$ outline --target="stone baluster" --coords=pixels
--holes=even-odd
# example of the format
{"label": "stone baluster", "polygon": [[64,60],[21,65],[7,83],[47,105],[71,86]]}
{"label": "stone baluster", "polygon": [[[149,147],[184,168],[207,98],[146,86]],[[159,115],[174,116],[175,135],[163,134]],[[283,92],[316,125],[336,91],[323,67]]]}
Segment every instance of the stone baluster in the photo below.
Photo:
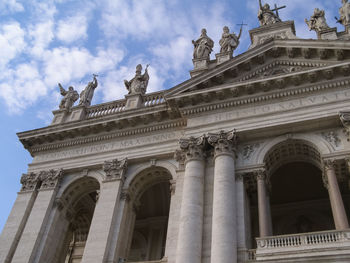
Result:
{"label": "stone baluster", "polygon": [[40,254],[41,250],[39,248],[43,238],[44,238],[44,232],[49,220],[49,216],[52,210],[60,181],[63,176],[63,170],[50,170],[46,171],[42,171],[36,174],[36,176],[22,177],[21,181],[23,185],[22,191],[34,190],[33,186],[39,183],[40,187],[30,214],[24,228],[14,255],[11,262],[16,263],[36,262],[36,259],[41,256]]}
{"label": "stone baluster", "polygon": [[343,230],[349,228],[348,220],[344,206],[336,175],[335,167],[336,167],[336,160],[324,160],[324,183],[328,190],[332,211],[336,229],[339,230]]}
{"label": "stone baluster", "polygon": [[190,262],[193,263],[201,263],[202,245],[203,219],[204,187],[204,179],[205,169],[204,156],[205,138],[203,135],[202,137],[185,139],[180,140],[180,148],[182,149],[176,152],[177,161],[185,161],[185,171],[183,185],[178,238],[177,244],[176,263]]}
{"label": "stone baluster", "polygon": [[117,223],[118,219],[117,214],[120,203],[119,201],[123,184],[126,176],[127,164],[127,159],[119,161],[117,159],[110,161],[106,161],[103,166],[103,169],[105,173],[103,183],[102,183],[98,202],[97,202],[92,221],[82,260],[82,263],[88,263],[105,262],[108,260],[109,252],[113,243],[113,229]]}
{"label": "stone baluster", "polygon": [[271,213],[269,200],[267,186],[266,182],[267,178],[265,169],[261,169],[256,172],[257,187],[258,201],[259,226],[260,237],[272,236],[272,230]]}
{"label": "stone baluster", "polygon": [[237,223],[236,216],[236,200],[235,167],[235,157],[236,135],[234,131],[226,133],[222,131],[218,134],[208,134],[208,141],[215,149],[214,159],[215,163],[214,178],[213,205],[212,228],[211,261],[212,262],[228,263],[237,262],[237,233],[236,229]]}

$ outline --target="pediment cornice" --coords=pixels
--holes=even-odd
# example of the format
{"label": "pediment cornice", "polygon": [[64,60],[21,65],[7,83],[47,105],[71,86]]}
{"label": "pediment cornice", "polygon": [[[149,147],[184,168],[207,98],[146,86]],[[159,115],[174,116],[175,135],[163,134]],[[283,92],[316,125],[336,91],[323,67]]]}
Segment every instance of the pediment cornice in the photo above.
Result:
{"label": "pediment cornice", "polygon": [[[320,40],[283,39],[281,40],[271,40],[244,53],[224,63],[210,69],[203,73],[192,78],[169,90],[164,93],[166,100],[171,100],[187,92],[195,90],[204,90],[211,86],[221,84],[227,81],[232,82],[238,82],[242,80],[246,80],[253,76],[258,72],[266,71],[271,65],[278,66],[278,64],[287,64],[291,67],[295,66],[300,67],[320,67],[330,65],[338,64],[350,59],[350,44],[348,41],[336,40],[338,41]],[[210,62],[215,64],[215,61]]]}

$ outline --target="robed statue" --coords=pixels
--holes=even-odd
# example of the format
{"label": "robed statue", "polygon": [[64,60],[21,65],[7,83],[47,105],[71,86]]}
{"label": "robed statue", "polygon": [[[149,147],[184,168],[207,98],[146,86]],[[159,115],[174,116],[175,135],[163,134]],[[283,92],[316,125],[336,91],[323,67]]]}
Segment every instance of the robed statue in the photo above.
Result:
{"label": "robed statue", "polygon": [[129,81],[125,80],[124,79],[124,83],[130,95],[135,94],[140,94],[144,95],[146,92],[149,80],[149,78],[148,69],[149,65],[146,66],[145,72],[146,73],[142,74],[142,66],[140,63],[138,66],[137,64],[136,70],[135,77]]}
{"label": "robed statue", "polygon": [[65,90],[60,83],[58,85],[60,89],[60,93],[63,97],[59,105],[59,109],[64,110],[68,110],[68,112],[77,100],[78,100],[79,96],[78,92],[71,86],[67,89],[69,90]]}
{"label": "robed statue", "polygon": [[350,2],[349,4],[348,0],[342,0],[342,6],[339,10],[340,16],[339,20],[336,16],[336,18],[337,22],[342,24],[342,25],[346,26],[350,24]]}
{"label": "robed statue", "polygon": [[201,31],[201,35],[196,41],[192,40],[192,42],[194,46],[193,58],[196,59],[209,59],[209,58],[214,46],[214,41],[210,38],[207,36],[207,32],[206,29],[202,29]]}
{"label": "robed statue", "polygon": [[80,98],[79,105],[90,106],[91,104],[92,99],[94,94],[94,91],[97,87],[98,86],[97,75],[94,74],[93,77],[93,81],[89,82],[85,89],[80,93]]}
{"label": "robed statue", "polygon": [[242,27],[241,25],[240,31],[238,37],[235,33],[231,33],[230,34],[229,29],[226,25],[223,29],[223,32],[222,37],[219,42],[220,46],[221,46],[220,53],[233,52],[238,46],[240,42],[239,42],[242,32]]}
{"label": "robed statue", "polygon": [[[276,11],[281,8],[277,8],[272,10],[270,9],[270,5],[266,3],[263,6],[261,0],[259,0],[259,7],[258,18],[261,26],[275,24],[273,23],[281,22],[281,20],[278,15],[278,13],[274,13],[273,11]],[[282,7],[283,8],[286,6]]]}
{"label": "robed statue", "polygon": [[329,27],[326,21],[325,15],[325,11],[318,8],[316,8],[314,9],[314,13],[311,17],[310,20],[305,19],[305,21],[311,31],[312,30],[316,31],[318,33],[324,30],[329,29]]}

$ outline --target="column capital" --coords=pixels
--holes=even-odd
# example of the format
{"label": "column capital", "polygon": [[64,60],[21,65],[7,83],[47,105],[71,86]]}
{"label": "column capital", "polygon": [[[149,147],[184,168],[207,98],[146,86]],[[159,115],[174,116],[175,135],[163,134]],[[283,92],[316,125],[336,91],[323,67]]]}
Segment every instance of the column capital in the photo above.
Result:
{"label": "column capital", "polygon": [[125,179],[125,174],[127,169],[128,161],[128,159],[126,158],[118,162],[118,159],[114,159],[110,161],[105,161],[103,165],[103,169],[105,173],[104,180],[104,182],[108,182],[112,181],[121,180],[123,183]]}
{"label": "column capital", "polygon": [[237,139],[236,131],[234,130],[227,132],[226,132],[222,130],[218,133],[209,133],[208,136],[208,143],[214,147],[215,151],[215,157],[222,154],[234,154],[236,149]]}
{"label": "column capital", "polygon": [[194,159],[198,159],[201,160],[205,158],[205,153],[206,139],[204,135],[201,136],[196,138],[194,137],[180,139],[179,143],[180,145],[180,150],[175,151],[175,158],[178,162],[183,163]]}
{"label": "column capital", "polygon": [[54,169],[46,171],[41,171],[39,175],[40,179],[40,180],[42,183],[40,188],[41,190],[46,189],[54,189],[62,178],[63,176],[63,171],[62,169],[58,170],[52,170]]}
{"label": "column capital", "polygon": [[21,192],[27,192],[36,190],[37,186],[39,182],[39,175],[36,173],[29,173],[27,174],[22,174],[20,181],[22,185]]}

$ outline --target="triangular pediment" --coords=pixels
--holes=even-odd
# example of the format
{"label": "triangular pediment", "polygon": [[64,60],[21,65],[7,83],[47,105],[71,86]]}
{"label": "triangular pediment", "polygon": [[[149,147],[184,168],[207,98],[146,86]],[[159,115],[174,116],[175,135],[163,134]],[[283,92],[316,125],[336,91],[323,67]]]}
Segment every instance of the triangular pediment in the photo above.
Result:
{"label": "triangular pediment", "polygon": [[223,85],[246,83],[252,81],[265,81],[270,78],[283,77],[311,72],[314,70],[326,69],[333,66],[340,65],[350,60],[350,43],[343,41],[329,41],[290,39],[288,40],[272,40],[248,51],[220,65],[215,65],[216,61],[211,61],[209,69],[194,77],[167,91],[165,95],[168,99],[177,97],[185,96],[194,92],[204,92]]}

